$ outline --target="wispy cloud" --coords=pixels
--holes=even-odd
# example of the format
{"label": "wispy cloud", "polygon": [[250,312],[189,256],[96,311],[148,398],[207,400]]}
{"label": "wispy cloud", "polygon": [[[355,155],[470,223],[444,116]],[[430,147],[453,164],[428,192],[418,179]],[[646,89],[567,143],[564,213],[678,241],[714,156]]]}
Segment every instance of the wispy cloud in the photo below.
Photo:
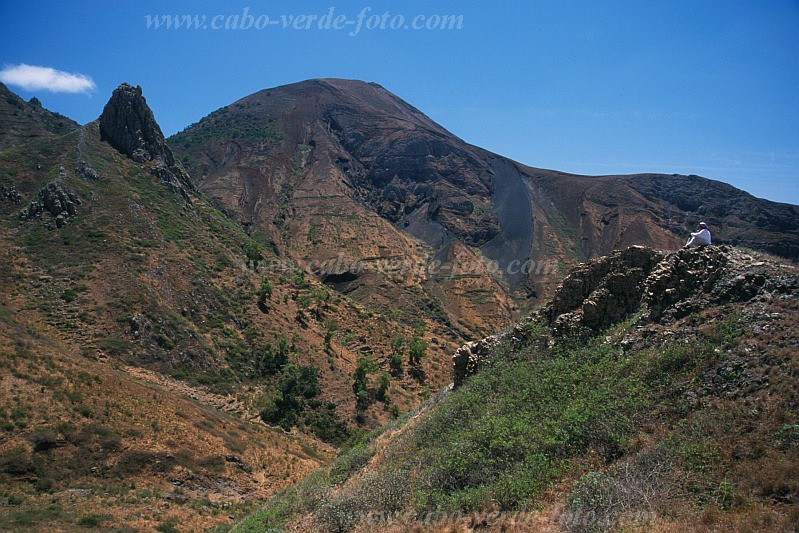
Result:
{"label": "wispy cloud", "polygon": [[94,81],[86,75],[61,71],[48,67],[19,64],[4,67],[0,72],[0,81],[6,84],[18,87],[29,91],[44,90],[52,92],[79,93],[89,93],[96,88]]}

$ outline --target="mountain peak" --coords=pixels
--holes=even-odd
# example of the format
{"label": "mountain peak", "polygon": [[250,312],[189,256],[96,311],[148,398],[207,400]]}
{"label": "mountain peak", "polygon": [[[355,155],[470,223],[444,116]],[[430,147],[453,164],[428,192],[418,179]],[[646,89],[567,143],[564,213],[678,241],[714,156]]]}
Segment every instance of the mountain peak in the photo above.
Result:
{"label": "mountain peak", "polygon": [[134,87],[127,83],[122,83],[114,91],[99,119],[99,125],[101,140],[105,141],[138,163],[152,162],[151,172],[174,191],[178,192],[188,200],[186,189],[193,188],[184,169],[176,163],[171,149],[167,146],[162,131],[144,97],[140,86]]}
{"label": "mountain peak", "polygon": [[139,163],[160,159],[168,165],[172,165],[174,161],[171,151],[166,145],[163,134],[152,113],[144,97],[140,86],[135,87],[123,82],[113,93],[105,107],[99,121],[101,139],[107,142]]}

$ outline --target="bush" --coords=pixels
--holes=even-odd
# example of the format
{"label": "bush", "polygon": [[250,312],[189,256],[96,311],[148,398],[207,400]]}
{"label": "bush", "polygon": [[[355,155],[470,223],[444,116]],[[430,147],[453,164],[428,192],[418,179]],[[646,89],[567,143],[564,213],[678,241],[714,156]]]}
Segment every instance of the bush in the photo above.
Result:
{"label": "bush", "polygon": [[23,475],[33,470],[33,464],[25,445],[18,445],[18,446],[10,448],[0,453],[0,472],[12,475]]}
{"label": "bush", "polygon": [[390,386],[390,379],[388,373],[383,372],[378,376],[377,385],[376,395],[377,400],[388,404],[389,399],[388,394],[388,390]]}
{"label": "bush", "polygon": [[260,415],[265,422],[279,425],[287,431],[298,424],[302,412],[306,409],[307,401],[316,397],[321,391],[319,385],[319,369],[312,366],[305,366],[299,367],[293,364],[288,364],[284,369],[279,379],[277,391],[268,396],[262,397],[261,402],[263,403]]}
{"label": "bush", "polygon": [[784,424],[774,435],[775,439],[773,444],[778,448],[785,449],[799,445],[799,424]]}
{"label": "bush", "polygon": [[401,377],[403,370],[403,359],[401,355],[395,354],[389,355],[389,364],[392,374],[396,377]]}
{"label": "bush", "polygon": [[674,464],[672,455],[664,447],[642,452],[617,466],[610,474],[599,472],[590,472],[580,477],[571,490],[569,497],[569,509],[571,516],[581,518],[569,524],[569,530],[578,532],[616,529],[620,523],[636,523],[647,517],[651,517],[670,500],[674,489]]}
{"label": "bush", "polygon": [[97,528],[102,527],[103,523],[112,519],[111,515],[91,514],[90,515],[86,515],[80,518],[77,523],[78,526],[88,528]]}
{"label": "bush", "polygon": [[316,437],[324,441],[338,446],[345,442],[349,436],[346,423],[341,420],[338,416],[335,409],[335,404],[328,404],[327,406],[309,413],[305,416],[304,423]]}
{"label": "bush", "polygon": [[141,473],[146,471],[155,472],[165,472],[169,471],[177,464],[176,457],[169,454],[158,452],[154,452],[147,450],[127,450],[121,457],[112,470],[118,477],[123,478]]}
{"label": "bush", "polygon": [[46,451],[56,446],[57,439],[56,434],[51,428],[45,427],[39,427],[30,433],[27,438],[33,447],[34,451],[37,452]]}
{"label": "bush", "polygon": [[255,269],[262,258],[261,252],[259,247],[254,241],[249,241],[244,244],[243,250],[247,261],[247,265]]}
{"label": "bush", "polygon": [[358,495],[346,491],[323,503],[319,510],[315,513],[315,519],[321,530],[336,533],[341,533],[349,531],[354,528],[365,514],[363,511],[363,503]]}
{"label": "bush", "polygon": [[374,361],[366,357],[358,357],[356,367],[353,377],[353,389],[356,399],[356,410],[362,415],[371,403],[371,395],[369,392],[369,374],[376,370],[376,365]]}
{"label": "bush", "polygon": [[178,533],[181,531],[176,527],[179,521],[175,518],[169,518],[154,528],[160,533]]}
{"label": "bush", "polygon": [[409,362],[412,364],[419,364],[426,355],[428,343],[420,337],[416,336],[411,339],[411,340],[408,346],[409,358]]}
{"label": "bush", "polygon": [[128,340],[121,338],[111,336],[100,339],[98,342],[98,348],[103,351],[104,351],[113,356],[120,356],[125,354],[130,351],[130,343]]}

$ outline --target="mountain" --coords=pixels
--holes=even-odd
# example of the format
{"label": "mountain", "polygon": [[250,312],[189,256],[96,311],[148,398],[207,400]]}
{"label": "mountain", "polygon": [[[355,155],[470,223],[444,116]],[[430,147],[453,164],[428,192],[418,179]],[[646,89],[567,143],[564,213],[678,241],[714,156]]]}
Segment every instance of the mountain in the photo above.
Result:
{"label": "mountain", "polygon": [[794,377],[799,339],[799,268],[777,257],[725,245],[671,252],[635,246],[585,263],[565,277],[545,306],[507,330],[461,348],[455,356],[456,388],[445,388],[422,407],[357,444],[331,464],[284,491],[239,524],[237,530],[346,531],[470,530],[505,531],[792,531],[799,522],[799,425],[799,384]]}
{"label": "mountain", "polygon": [[[329,288],[218,210],[197,190],[167,144],[140,88],[123,84],[114,91],[98,120],[63,133],[18,140],[0,153],[0,376],[4,392],[0,397],[0,529],[63,527],[116,523],[144,529],[190,523],[205,529],[222,523],[327,461],[344,440],[413,408],[450,379],[446,358],[460,340],[426,330],[423,323],[370,309]],[[3,130],[38,131],[40,115],[21,114],[14,124],[2,123]]]}
{"label": "mountain", "polygon": [[[341,449],[349,449],[336,472],[337,486],[371,457],[368,431],[392,422],[448,395],[453,355],[462,344],[495,334],[518,316],[554,297],[564,319],[540,326],[556,330],[549,336],[587,339],[616,321],[641,302],[636,283],[667,263],[663,252],[641,253],[629,276],[606,276],[616,262],[569,278],[570,292],[557,287],[574,263],[637,243],[677,249],[687,228],[703,217],[720,239],[795,257],[796,207],[759,200],[725,185],[695,177],[639,176],[581,177],[527,167],[463,142],[378,85],[341,80],[314,80],[257,93],[218,111],[166,141],[140,87],[120,84],[97,120],[82,127],[8,93],[0,105],[9,110],[0,126],[0,338],[0,529],[106,527],[116,524],[142,529],[223,528],[287,485],[328,462]],[[782,293],[756,270],[722,278],[759,297],[793,295],[788,284]],[[424,509],[464,501],[469,484],[447,489],[447,503],[414,498]],[[586,361],[593,376],[612,366],[612,353],[585,352]],[[564,433],[584,440],[567,459],[583,460],[586,437],[575,430],[584,414],[578,408]],[[611,407],[620,405],[607,390],[610,381],[580,381],[572,374],[575,391],[594,385]],[[679,276],[658,289],[671,296],[696,280]],[[445,460],[464,438],[429,447]],[[525,393],[521,382],[499,380],[494,390]],[[699,300],[690,313],[714,312],[716,302]],[[462,377],[464,391],[491,371]],[[790,304],[768,310],[792,318]],[[673,315],[679,326],[693,327],[688,317]],[[623,447],[626,434],[602,442]],[[696,204],[700,189],[715,199]],[[490,493],[475,489],[474,502]],[[675,256],[688,262],[694,251]],[[771,270],[777,259],[763,258]],[[554,403],[570,405],[561,394]]]}
{"label": "mountain", "polygon": [[[553,283],[577,263],[635,244],[664,249],[677,249],[701,219],[710,225],[717,241],[763,250],[796,259],[799,255],[799,207],[757,199],[729,185],[695,176],[645,174],[628,176],[579,176],[528,167],[464,142],[378,84],[336,79],[320,79],[259,91],[213,113],[168,140],[187,166],[193,181],[222,209],[242,223],[268,235],[275,248],[293,257],[323,261],[342,253],[353,260],[376,257],[423,257],[450,265],[456,260],[477,267],[468,269],[468,285],[454,276],[431,276],[422,289],[440,298],[443,311],[472,333],[496,326],[496,318],[511,316],[514,302],[505,303],[506,293],[519,305],[552,294]],[[392,282],[379,274],[374,280],[353,279],[348,284],[361,302],[372,299]],[[498,269],[486,268],[483,258],[498,262]],[[518,272],[518,264],[528,265],[529,273]],[[391,290],[393,305],[403,305]]]}
{"label": "mountain", "polygon": [[61,115],[44,109],[38,99],[34,98],[26,102],[7,88],[4,84],[0,82],[0,125],[0,151],[12,146],[36,139],[47,139],[73,131],[79,127],[77,123]]}

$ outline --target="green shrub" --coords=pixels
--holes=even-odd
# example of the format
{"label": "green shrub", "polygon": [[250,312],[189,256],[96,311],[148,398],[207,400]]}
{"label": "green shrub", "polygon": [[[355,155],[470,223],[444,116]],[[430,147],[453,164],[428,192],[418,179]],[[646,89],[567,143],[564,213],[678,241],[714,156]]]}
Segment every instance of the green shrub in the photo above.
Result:
{"label": "green shrub", "polygon": [[377,389],[375,395],[377,400],[388,404],[389,399],[388,394],[388,390],[390,386],[390,377],[386,372],[382,372],[378,377],[377,382]]}
{"label": "green shrub", "polygon": [[268,423],[277,424],[287,431],[299,423],[301,413],[307,408],[307,401],[315,397],[321,392],[319,384],[319,369],[313,366],[298,366],[290,363],[283,370],[279,379],[277,391],[273,392],[270,397],[263,400],[264,404],[260,413],[261,418]]}
{"label": "green shrub", "polygon": [[265,313],[268,309],[267,304],[267,300],[271,299],[273,293],[271,284],[269,282],[267,278],[262,278],[258,292],[258,301],[257,301],[259,309]]}
{"label": "green shrub", "polygon": [[106,352],[110,355],[119,356],[127,354],[130,350],[130,342],[126,339],[111,336],[102,338],[98,342],[98,348],[101,350]]}
{"label": "green shrub", "polygon": [[178,522],[178,518],[170,518],[160,523],[156,528],[155,526],[155,530],[161,533],[179,533],[180,531],[177,527]]}
{"label": "green shrub", "polygon": [[426,355],[428,346],[428,343],[420,337],[416,336],[411,339],[408,345],[409,361],[412,364],[419,364]]}
{"label": "green shrub", "polygon": [[55,446],[57,441],[56,433],[52,428],[46,427],[41,427],[33,430],[27,437],[28,440],[32,445],[35,452],[47,451]]}
{"label": "green shrub", "polygon": [[401,377],[403,370],[403,359],[401,355],[397,354],[391,354],[389,357],[389,366],[392,374],[396,377]]}
{"label": "green shrub", "polygon": [[363,516],[362,511],[362,503],[355,494],[343,493],[331,499],[324,502],[320,508],[315,514],[315,521],[320,527],[322,531],[328,531],[332,533],[341,533],[349,531],[354,528]]}
{"label": "green shrub", "polygon": [[14,447],[9,448],[4,451],[0,452],[0,472],[12,475],[21,475],[33,471],[33,463],[25,446],[19,445]]}
{"label": "green shrub", "polygon": [[112,520],[112,518],[110,515],[102,514],[90,514],[82,517],[78,520],[77,525],[81,527],[90,528],[98,528],[102,527],[103,523]]}
{"label": "green shrub", "polygon": [[799,445],[799,424],[784,424],[774,435],[774,445],[778,448],[785,449]]}
{"label": "green shrub", "polygon": [[335,404],[329,403],[327,405],[316,409],[306,414],[304,420],[305,426],[318,438],[323,441],[336,445],[340,445],[348,439],[349,435],[346,423],[339,418],[335,408]]}

